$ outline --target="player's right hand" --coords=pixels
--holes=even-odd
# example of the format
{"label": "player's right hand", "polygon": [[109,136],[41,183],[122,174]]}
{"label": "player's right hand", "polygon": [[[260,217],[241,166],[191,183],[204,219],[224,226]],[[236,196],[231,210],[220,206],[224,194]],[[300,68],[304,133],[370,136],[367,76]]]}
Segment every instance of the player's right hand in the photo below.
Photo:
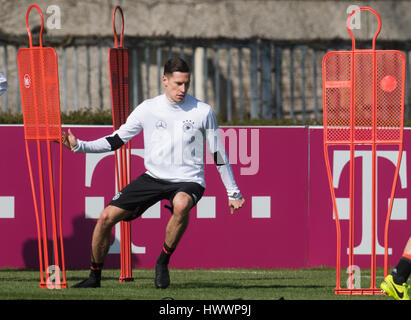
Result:
{"label": "player's right hand", "polygon": [[76,138],[72,133],[70,129],[68,129],[68,133],[62,131],[62,142],[64,146],[71,150],[76,147],[77,143],[77,139]]}

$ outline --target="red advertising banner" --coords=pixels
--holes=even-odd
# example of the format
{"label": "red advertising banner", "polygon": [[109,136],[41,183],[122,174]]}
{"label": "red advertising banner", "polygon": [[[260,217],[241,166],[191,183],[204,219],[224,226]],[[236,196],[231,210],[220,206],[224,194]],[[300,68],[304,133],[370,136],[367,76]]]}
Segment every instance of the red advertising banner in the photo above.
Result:
{"label": "red advertising banner", "polygon": [[[336,260],[336,230],[329,188],[327,193],[328,181],[324,161],[320,161],[323,150],[322,142],[323,136],[322,128],[310,128],[310,137],[309,220],[309,266],[335,266]],[[355,172],[354,177],[356,184],[354,199],[354,213],[356,222],[354,228],[354,265],[370,268],[371,263],[372,233],[372,151],[370,146],[358,146],[355,151]],[[411,222],[408,216],[407,208],[410,200],[410,195],[407,182],[409,178],[408,152],[411,148],[411,131],[407,129],[404,132],[404,149],[402,157],[391,216],[388,240],[388,261],[390,266],[396,265],[403,252],[406,243],[411,234]],[[377,181],[376,254],[378,267],[383,267],[384,259],[384,228],[398,155],[398,146],[383,146],[377,148]],[[338,211],[341,225],[342,247],[342,266],[348,267],[349,227],[348,223],[349,215],[349,170],[350,152],[347,146],[329,148],[331,167]]]}
{"label": "red advertising banner", "polygon": [[[226,192],[211,155],[205,158],[206,190],[203,197],[191,213],[189,226],[170,262],[171,268],[298,268],[320,266],[335,266],[336,231],[323,155],[322,127],[222,127],[221,132],[237,183],[246,200],[244,207],[234,215],[230,213]],[[92,154],[76,154],[64,149],[63,196],[63,229],[66,264],[67,269],[88,268],[90,261],[90,245],[92,231],[101,211],[115,194],[114,153]],[[7,150],[0,159],[0,251],[0,267],[27,268],[38,268],[37,240],[34,211],[24,146],[24,130],[22,126],[0,126],[0,134],[6,138],[2,140],[2,150]],[[142,216],[131,223],[133,268],[153,268],[162,247],[165,229],[170,213],[163,202],[152,207]],[[411,224],[407,211],[409,197],[408,184],[408,151],[411,147],[408,142],[411,131],[404,130],[404,151],[392,216],[389,241],[389,266],[396,263],[410,234]],[[359,223],[355,231],[355,263],[362,267],[369,267],[368,208],[369,186],[368,177],[369,157],[368,150],[357,150],[356,155],[356,179],[361,179],[362,187],[357,189]],[[379,197],[378,210],[377,265],[382,267],[385,215],[394,166],[395,151],[378,150],[378,187]],[[344,237],[344,218],[348,181],[347,150],[338,149],[330,151],[331,161],[343,230],[343,254],[348,249],[348,241]],[[145,171],[143,163],[144,153],[142,133],[131,141],[131,175],[133,179]],[[111,133],[111,126],[71,126],[72,133],[82,140],[92,140]],[[120,229],[118,224],[112,231],[112,240],[105,268],[120,268]]]}

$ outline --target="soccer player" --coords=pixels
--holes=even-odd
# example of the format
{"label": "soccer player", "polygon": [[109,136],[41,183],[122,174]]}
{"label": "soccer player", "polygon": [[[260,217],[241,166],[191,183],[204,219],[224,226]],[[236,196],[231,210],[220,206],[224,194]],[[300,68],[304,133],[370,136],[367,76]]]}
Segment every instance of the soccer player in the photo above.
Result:
{"label": "soccer player", "polygon": [[227,191],[229,207],[232,213],[242,207],[245,202],[235,181],[234,176],[221,140],[215,114],[210,106],[187,94],[190,83],[190,71],[186,62],[178,57],[167,60],[162,78],[165,93],[154,98],[146,100],[136,107],[122,126],[110,135],[93,141],[83,141],[76,138],[70,130],[62,133],[63,145],[77,153],[98,153],[116,150],[143,130],[144,134],[145,155],[144,160],[146,172],[133,181],[117,194],[101,213],[93,232],[91,247],[91,262],[89,278],[73,286],[78,288],[89,287],[100,287],[102,267],[109,248],[112,227],[121,220],[130,221],[140,216],[147,209],[162,199],[169,199],[173,211],[166,227],[164,245],[156,262],[155,275],[155,286],[159,288],[167,288],[170,283],[168,264],[171,257],[188,225],[190,211],[202,197],[205,188],[204,173],[204,158],[205,142],[213,155],[219,173]]}
{"label": "soccer player", "polygon": [[6,77],[0,72],[0,96],[7,91],[8,87],[8,85]]}
{"label": "soccer player", "polygon": [[411,271],[411,236],[407,242],[402,256],[399,261],[397,265],[393,270],[391,274],[387,276],[381,284],[380,288],[390,296],[397,300],[411,300],[408,291],[409,285],[407,285],[407,281],[410,275]]}

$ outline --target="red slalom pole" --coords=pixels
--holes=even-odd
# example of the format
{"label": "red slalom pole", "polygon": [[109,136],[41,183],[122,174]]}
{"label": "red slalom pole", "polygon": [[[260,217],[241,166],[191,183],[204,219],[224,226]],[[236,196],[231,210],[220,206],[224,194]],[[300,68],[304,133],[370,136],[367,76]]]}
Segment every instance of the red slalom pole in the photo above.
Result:
{"label": "red slalom pole", "polygon": [[[125,122],[129,114],[129,77],[128,73],[129,59],[128,49],[124,47],[124,18],[122,10],[119,6],[115,6],[113,13],[113,21],[114,43],[115,47],[109,49],[109,58],[110,80],[112,106],[113,128],[115,131]],[[119,282],[133,281],[131,257],[131,226],[130,222],[120,221],[120,266],[121,272]],[[117,192],[123,189],[126,185],[130,183],[130,144],[128,143],[115,152],[115,164],[116,172]],[[117,10],[119,11],[122,24],[120,38],[120,45],[118,39],[115,24],[115,19]]]}

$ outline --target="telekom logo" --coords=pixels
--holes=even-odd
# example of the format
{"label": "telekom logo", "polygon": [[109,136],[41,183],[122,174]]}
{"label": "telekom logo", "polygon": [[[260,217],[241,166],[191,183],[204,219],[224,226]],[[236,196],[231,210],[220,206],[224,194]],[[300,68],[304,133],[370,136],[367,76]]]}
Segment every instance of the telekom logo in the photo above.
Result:
{"label": "telekom logo", "polygon": [[[354,248],[354,254],[367,255],[371,254],[371,246],[372,202],[372,151],[358,150],[355,153],[355,158],[362,158],[362,164],[362,235],[360,244]],[[334,188],[338,188],[340,184],[340,180],[342,172],[346,165],[349,165],[350,157],[350,152],[347,150],[335,150],[333,160],[333,182]],[[407,220],[407,198],[394,198],[394,202],[391,216],[391,220]],[[340,220],[349,220],[349,197],[346,198],[336,198],[338,212]],[[399,180],[401,188],[407,188],[407,178],[406,155],[406,151],[403,152],[399,173]],[[377,151],[377,158],[383,158],[388,160],[395,168],[398,156],[398,151]],[[376,245],[376,254],[384,255],[384,248],[380,243],[377,234]],[[392,254],[392,249],[389,248],[387,253]],[[389,203],[389,194],[386,202]],[[378,185],[378,172],[377,174],[377,187]],[[377,206],[377,218],[378,216],[378,204]],[[378,227],[378,218],[377,220],[377,229]],[[384,222],[385,220],[385,212],[384,214]]]}

